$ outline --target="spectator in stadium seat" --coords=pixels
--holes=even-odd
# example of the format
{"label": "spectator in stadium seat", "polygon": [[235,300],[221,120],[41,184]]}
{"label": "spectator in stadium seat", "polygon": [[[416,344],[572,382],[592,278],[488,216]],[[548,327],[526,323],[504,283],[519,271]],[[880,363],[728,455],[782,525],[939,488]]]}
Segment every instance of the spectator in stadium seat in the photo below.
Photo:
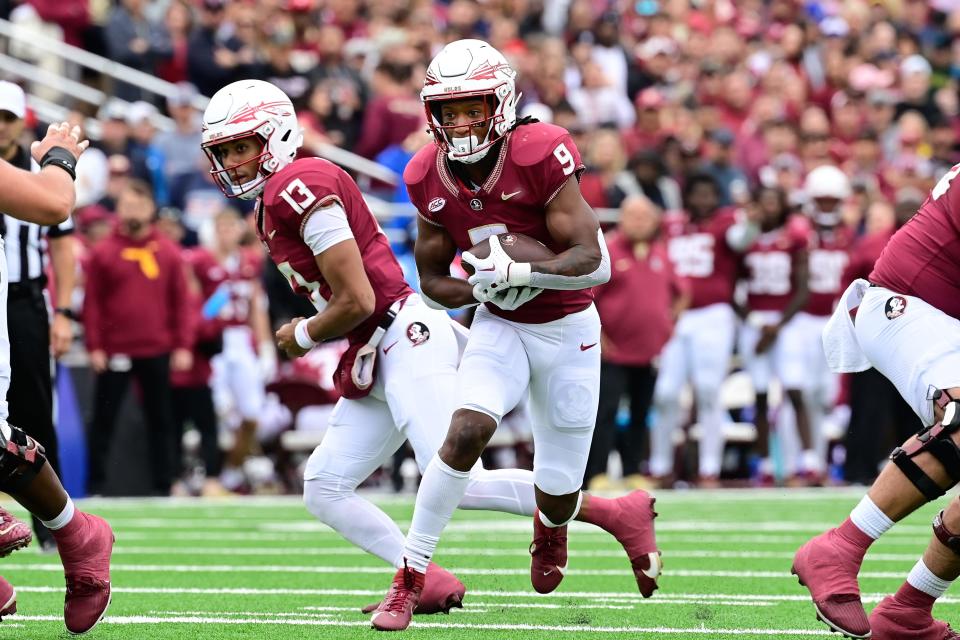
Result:
{"label": "spectator in stadium seat", "polygon": [[143,101],[138,101],[129,106],[127,118],[131,133],[131,142],[128,154],[131,161],[131,170],[134,177],[148,182],[153,189],[155,202],[160,206],[166,206],[169,202],[169,189],[164,170],[165,160],[162,149],[155,144],[157,131],[153,120],[159,116],[158,109],[151,104]]}
{"label": "spectator in stadium seat", "polygon": [[189,312],[185,278],[179,249],[156,231],[153,223],[155,207],[150,186],[132,179],[122,190],[117,203],[117,225],[113,232],[95,247],[86,265],[86,284],[83,313],[87,349],[96,378],[93,418],[88,428],[88,452],[89,460],[88,493],[102,494],[108,475],[107,464],[117,416],[132,375],[137,379],[141,393],[149,443],[153,490],[158,495],[168,495],[173,478],[173,423],[170,392],[170,370],[188,370],[192,364]]}
{"label": "spectator in stadium seat", "polygon": [[[618,228],[608,233],[606,238],[611,260],[611,280],[605,285],[594,289],[595,300],[603,328],[601,335],[602,361],[599,409],[584,482],[599,489],[604,484],[609,454],[615,442],[620,453],[624,478],[636,482],[649,453],[649,439],[646,421],[652,398],[656,375],[653,363],[670,337],[676,317],[689,303],[689,285],[674,272],[665,247],[657,238],[661,211],[645,196],[631,196],[623,202]],[[625,394],[630,399],[630,424],[625,432],[618,434],[617,417],[621,399]]]}
{"label": "spectator in stadium seat", "polygon": [[157,70],[158,77],[172,83],[185,82],[187,78],[188,48],[189,37],[193,27],[193,14],[190,6],[183,0],[173,0],[167,8],[164,19],[164,25],[170,41],[170,55],[164,59],[158,61]]}
{"label": "spectator in stadium seat", "polygon": [[614,129],[598,129],[592,137],[587,158],[588,167],[581,179],[581,191],[584,199],[593,208],[614,208],[619,207],[625,196],[634,185],[630,174],[625,171],[626,157],[619,133]]}
{"label": "spectator in stadium seat", "polygon": [[[111,59],[130,67],[151,74],[156,72],[158,61],[170,58],[173,54],[172,43],[164,25],[149,20],[144,14],[146,0],[122,0],[120,4],[110,15],[105,34]],[[118,81],[114,89],[114,95],[128,101],[138,100],[144,97],[140,88],[130,84]]]}
{"label": "spectator in stadium seat", "polygon": [[95,142],[95,146],[99,148],[108,156],[115,154],[121,154],[125,155],[129,153],[131,143],[129,126],[127,122],[127,108],[125,104],[117,99],[112,98],[107,100],[98,112],[97,118],[101,125],[101,135],[99,140]]}
{"label": "spectator in stadium seat", "polygon": [[747,199],[749,194],[746,175],[739,167],[733,164],[733,159],[735,136],[731,130],[724,128],[719,128],[712,133],[707,147],[708,160],[699,168],[704,172],[712,176],[720,187],[720,207],[729,206],[733,204],[741,204]]}
{"label": "spectator in stadium seat", "polygon": [[244,43],[225,26],[225,12],[228,2],[224,0],[202,0],[199,25],[191,34],[188,44],[188,78],[203,95],[212,95],[221,87],[235,80],[249,76],[256,59],[255,51]]}
{"label": "spectator in stadium seat", "polygon": [[406,62],[384,61],[379,64],[373,76],[372,85],[374,96],[366,106],[361,134],[354,151],[361,156],[372,159],[384,149],[392,144],[399,144],[412,132],[422,125],[423,107],[419,99],[413,91],[411,83],[413,67]]}
{"label": "spectator in stadium seat", "polygon": [[154,144],[162,154],[164,162],[163,172],[170,191],[174,191],[179,183],[195,172],[203,159],[200,147],[201,136],[200,125],[201,121],[200,113],[191,105],[198,94],[195,87],[191,83],[183,82],[178,84],[174,93],[166,99],[167,109],[175,125],[174,131],[160,131],[154,139]]}
{"label": "spectator in stadium seat", "polygon": [[647,150],[639,153],[630,160],[628,167],[637,185],[637,189],[654,204],[662,210],[678,210],[682,208],[681,190],[676,180],[668,175],[660,153],[655,150]]}

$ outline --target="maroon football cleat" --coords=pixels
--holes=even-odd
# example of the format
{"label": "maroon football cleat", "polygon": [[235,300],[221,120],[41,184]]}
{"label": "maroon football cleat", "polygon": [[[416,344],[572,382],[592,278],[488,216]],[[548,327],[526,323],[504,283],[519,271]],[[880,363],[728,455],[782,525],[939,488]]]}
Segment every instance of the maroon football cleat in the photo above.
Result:
{"label": "maroon football cleat", "polygon": [[16,593],[13,587],[7,580],[0,576],[0,621],[5,617],[16,613]]}
{"label": "maroon football cleat", "polygon": [[614,500],[612,506],[620,510],[614,517],[609,519],[605,529],[615,536],[624,548],[630,560],[640,593],[645,598],[649,598],[657,588],[657,580],[662,570],[662,558],[655,541],[654,520],[658,515],[654,510],[655,499],[643,490],[638,490]]}
{"label": "maroon football cleat", "polygon": [[[425,575],[425,584],[418,605],[413,611],[414,615],[423,615],[441,613],[448,613],[453,608],[462,608],[462,601],[465,594],[465,587],[455,576],[435,563],[431,561]],[[372,613],[380,606],[381,602],[365,606],[361,611],[366,614]]]}
{"label": "maroon football cleat", "polygon": [[21,521],[4,509],[0,508],[0,557],[4,557],[17,550],[28,546],[32,540],[32,533],[29,525]]}
{"label": "maroon football cleat", "polygon": [[797,551],[791,572],[798,577],[800,584],[807,587],[811,594],[818,619],[828,625],[832,630],[854,639],[871,638],[871,626],[862,605],[857,578],[865,551],[838,533],[838,529],[832,529],[808,541]]}
{"label": "maroon football cleat", "polygon": [[110,561],[114,540],[114,536],[110,525],[100,517],[77,511],[72,521],[64,528],[54,532],[66,578],[66,592],[64,604],[64,616],[67,629],[74,634],[88,633],[103,617],[111,601],[110,570]]}
{"label": "maroon football cleat", "polygon": [[552,528],[546,526],[541,522],[538,509],[533,515],[534,527],[534,536],[529,551],[532,557],[531,564],[531,582],[535,590],[539,593],[545,594],[554,591],[563,579],[567,568],[568,559],[567,548],[567,526]]}
{"label": "maroon football cleat", "polygon": [[392,584],[386,596],[380,606],[372,615],[371,622],[373,628],[382,631],[398,631],[405,630],[410,624],[414,610],[417,606],[425,584],[425,574],[408,567],[405,560],[405,566],[397,571]]}
{"label": "maroon football cleat", "polygon": [[[933,619],[930,610],[933,599],[906,583],[895,596],[888,596],[871,612],[869,620],[872,631],[872,640],[960,640],[960,634],[950,628],[949,624]],[[926,606],[917,601],[927,600]]]}

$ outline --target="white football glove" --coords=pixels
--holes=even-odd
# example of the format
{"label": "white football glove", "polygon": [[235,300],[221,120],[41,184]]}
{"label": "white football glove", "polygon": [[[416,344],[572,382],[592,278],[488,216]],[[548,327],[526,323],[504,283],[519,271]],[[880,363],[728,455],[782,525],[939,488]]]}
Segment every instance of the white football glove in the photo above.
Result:
{"label": "white football glove", "polygon": [[525,286],[529,283],[530,275],[530,263],[518,263],[508,256],[501,246],[497,234],[489,237],[490,253],[487,259],[479,259],[468,251],[462,253],[462,259],[474,268],[475,273],[467,280],[474,287],[474,297],[481,303],[489,301],[506,287],[520,287]]}
{"label": "white football glove", "polygon": [[527,303],[541,293],[544,289],[526,286],[528,287],[511,287],[497,294],[488,301],[505,311],[512,311]]}

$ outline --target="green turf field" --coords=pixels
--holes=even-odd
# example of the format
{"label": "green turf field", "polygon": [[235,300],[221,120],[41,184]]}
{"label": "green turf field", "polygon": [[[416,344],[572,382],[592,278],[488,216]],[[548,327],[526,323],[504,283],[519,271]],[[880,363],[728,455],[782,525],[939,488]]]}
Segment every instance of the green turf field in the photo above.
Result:
{"label": "green turf field", "polygon": [[[611,537],[587,526],[571,527],[569,573],[558,591],[548,596],[535,595],[529,583],[530,520],[479,512],[459,512],[442,540],[436,560],[459,575],[468,588],[464,609],[445,616],[418,617],[406,635],[411,638],[472,639],[513,638],[793,638],[830,635],[815,620],[805,592],[788,573],[793,552],[805,539],[842,520],[863,491],[660,492],[658,534],[666,566],[660,590],[647,602],[639,598],[626,556]],[[392,571],[316,522],[294,498],[225,501],[138,500],[88,501],[82,507],[109,518],[117,534],[113,571],[114,599],[106,620],[87,637],[124,639],[291,638],[295,639],[375,637],[359,608],[387,590]],[[17,587],[19,613],[0,622],[0,639],[66,638],[62,617],[63,575],[57,556],[42,555],[32,547],[0,561],[3,573]],[[934,506],[902,522],[871,550],[860,578],[866,601],[871,604],[898,587],[927,543]],[[406,529],[412,508],[410,500],[384,496],[379,502]],[[954,622],[960,617],[960,597],[946,597],[934,613]]]}

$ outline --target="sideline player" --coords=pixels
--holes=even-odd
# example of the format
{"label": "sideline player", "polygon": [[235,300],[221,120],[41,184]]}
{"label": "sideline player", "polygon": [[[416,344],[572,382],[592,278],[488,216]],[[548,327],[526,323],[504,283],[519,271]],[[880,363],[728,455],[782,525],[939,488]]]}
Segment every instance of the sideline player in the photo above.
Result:
{"label": "sideline player", "polygon": [[[428,308],[408,286],[385,237],[352,178],[336,165],[318,158],[293,159],[303,140],[291,100],[276,86],[256,79],[228,84],[212,97],[203,117],[203,147],[212,166],[211,174],[229,197],[259,198],[255,211],[257,234],[295,292],[309,299],[319,312],[310,318],[296,318],[276,331],[277,345],[291,357],[301,357],[322,341],[345,336],[350,343],[335,373],[335,383],[343,397],[336,405],[323,441],[312,454],[305,469],[304,500],[309,511],[349,541],[398,568],[403,566],[403,533],[381,509],[355,492],[360,483],[390,459],[405,440],[409,440],[422,471],[440,446],[453,406],[460,349],[454,323],[444,312]],[[495,510],[530,516],[535,509],[532,472],[514,469],[484,471],[479,464],[472,468],[461,508]],[[434,612],[458,606],[465,589],[453,575],[432,564],[427,596],[418,612]]]}
{"label": "sideline player", "polygon": [[227,454],[220,480],[227,490],[235,491],[246,483],[242,467],[246,458],[257,450],[257,428],[265,397],[265,384],[255,347],[259,350],[262,361],[276,360],[266,307],[266,298],[259,281],[262,262],[258,248],[256,253],[241,246],[245,225],[235,210],[226,208],[214,217],[214,239],[209,248],[199,248],[192,253],[190,261],[205,300],[204,316],[218,318],[223,324],[223,350],[212,359],[214,387],[226,392],[241,421],[236,429],[233,449]]}
{"label": "sideline player", "polygon": [[[77,509],[44,456],[43,446],[17,427],[8,423],[6,395],[10,381],[9,339],[6,318],[8,283],[5,260],[0,254],[0,490],[9,494],[52,531],[66,576],[64,615],[66,627],[73,634],[89,632],[102,618],[111,600],[109,568],[114,538],[109,524],[100,517],[82,512]],[[65,123],[51,124],[43,140],[34,143],[30,152],[42,168],[35,174],[18,169],[0,160],[0,210],[17,218],[42,225],[57,225],[69,217],[75,202],[74,178],[77,159],[88,146],[87,140],[80,141],[80,129]],[[28,527],[0,509],[0,556],[28,545],[32,537]],[[16,613],[16,594],[9,582],[0,577],[0,617]]]}
{"label": "sideline player", "polygon": [[932,617],[932,606],[960,574],[960,499],[954,498],[933,521],[933,536],[926,551],[895,595],[885,598],[867,617],[862,606],[857,577],[863,558],[873,542],[899,521],[921,506],[940,497],[960,480],[960,317],[960,184],[955,179],[960,172],[958,164],[939,181],[916,215],[893,236],[876,263],[868,281],[858,279],[846,290],[823,335],[824,351],[833,371],[861,371],[873,366],[888,378],[927,427],[891,453],[892,464],[887,464],[867,494],[840,526],[814,538],[797,550],[792,570],[810,591],[819,617],[834,629],[850,637],[880,640],[960,640],[960,635]]}
{"label": "sideline player", "polygon": [[692,384],[698,419],[702,427],[699,445],[699,484],[703,487],[718,487],[724,444],[722,428],[727,419],[720,398],[721,386],[727,375],[735,341],[736,319],[732,305],[734,289],[742,253],[756,238],[760,228],[735,208],[719,208],[721,190],[715,178],[706,173],[694,173],[687,178],[684,191],[685,212],[674,212],[665,216],[662,228],[671,261],[677,274],[688,279],[692,292],[691,306],[679,317],[673,336],[663,350],[654,397],[657,417],[651,439],[651,474],[661,478],[669,476],[673,468],[673,434],[682,426],[680,395],[688,379]]}
{"label": "sideline player", "polygon": [[834,405],[839,389],[839,377],[828,367],[822,348],[822,333],[838,299],[843,292],[842,277],[849,260],[849,254],[854,238],[852,230],[842,221],[842,209],[851,192],[849,180],[841,170],[831,164],[814,168],[805,179],[803,191],[807,199],[803,210],[814,226],[809,251],[809,298],[807,306],[795,316],[798,329],[805,337],[805,350],[807,354],[805,396],[814,449],[803,454],[804,466],[812,478],[823,477],[826,468],[828,443],[823,428],[824,420]]}
{"label": "sideline player", "polygon": [[[809,298],[808,265],[809,223],[800,217],[791,218],[785,192],[778,188],[759,188],[754,199],[760,218],[760,234],[743,257],[747,272],[747,315],[740,334],[740,354],[750,375],[756,396],[757,451],[759,458],[758,479],[762,481],[773,478],[773,466],[769,451],[770,426],[769,421],[768,389],[772,376],[779,381],[795,413],[798,433],[805,452],[813,452],[812,439],[802,390],[806,386],[805,349],[804,338],[795,320],[796,313],[805,306]],[[818,472],[819,467],[809,471]]]}
{"label": "sideline player", "polygon": [[[548,594],[560,584],[567,566],[567,523],[575,518],[598,525],[616,536],[627,550],[642,595],[652,596],[661,565],[653,533],[653,499],[641,490],[614,501],[585,495],[581,489],[598,407],[600,322],[589,289],[610,279],[609,258],[596,215],[581,197],[578,179],[584,167],[569,133],[561,127],[516,119],[515,73],[501,53],[483,41],[467,39],[447,44],[428,66],[421,96],[435,143],[420,150],[407,166],[403,176],[419,217],[415,253],[424,300],[439,309],[456,309],[481,303],[472,325],[457,379],[456,408],[445,441],[424,472],[400,567],[382,607],[373,615],[372,625],[379,630],[405,630],[422,593],[425,572],[441,535],[470,483],[470,473],[503,416],[516,407],[528,391],[534,443],[534,474],[537,508],[532,546],[531,580],[536,591]],[[539,240],[558,255],[553,259],[534,263],[514,263],[500,246],[497,233],[519,232]],[[469,281],[450,276],[450,264],[459,248],[476,271]],[[487,239],[491,247],[490,258],[479,260],[466,250]]]}

